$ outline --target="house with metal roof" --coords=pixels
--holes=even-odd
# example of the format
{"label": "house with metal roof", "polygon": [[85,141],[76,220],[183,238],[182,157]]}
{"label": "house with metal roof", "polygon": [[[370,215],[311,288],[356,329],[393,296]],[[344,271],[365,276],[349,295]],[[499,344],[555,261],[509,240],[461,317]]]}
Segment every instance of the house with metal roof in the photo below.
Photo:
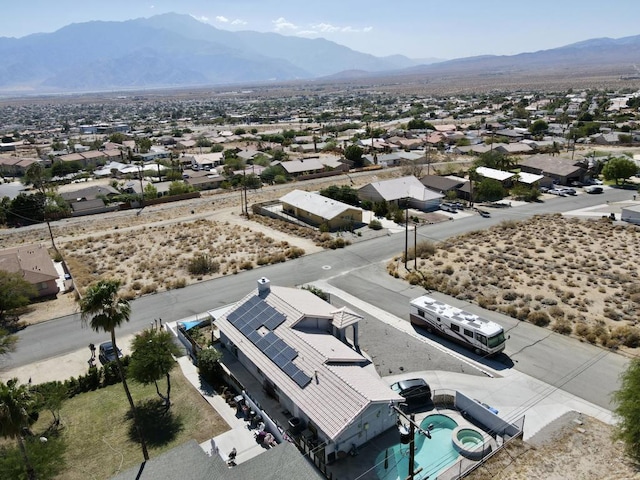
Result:
{"label": "house with metal roof", "polygon": [[362,209],[315,193],[301,190],[293,190],[280,198],[284,212],[297,218],[311,225],[316,226],[326,224],[330,230],[336,230],[344,228],[352,228],[362,223]]}
{"label": "house with metal roof", "polygon": [[411,207],[425,211],[431,211],[439,208],[440,202],[444,195],[427,188],[414,176],[403,177],[371,183],[362,187],[358,191],[358,195],[361,200],[367,200],[374,203],[384,201],[399,204],[407,200]]}
{"label": "house with metal roof", "polygon": [[[378,375],[372,362],[361,353],[358,343],[358,325],[361,317],[347,308],[337,308],[307,290],[287,287],[271,286],[268,279],[260,278],[256,289],[241,300],[232,309],[213,320],[220,333],[220,341],[259,382],[278,399],[280,407],[294,415],[289,424],[312,432],[321,448],[316,451],[322,463],[328,463],[370,440],[395,425],[395,416],[390,414],[389,405],[404,401]],[[352,344],[347,340],[346,329],[353,329]]]}
{"label": "house with metal roof", "polygon": [[504,184],[510,182],[517,175],[514,173],[505,171],[491,168],[487,167],[477,167],[476,172],[479,175],[485,178],[496,180]]}

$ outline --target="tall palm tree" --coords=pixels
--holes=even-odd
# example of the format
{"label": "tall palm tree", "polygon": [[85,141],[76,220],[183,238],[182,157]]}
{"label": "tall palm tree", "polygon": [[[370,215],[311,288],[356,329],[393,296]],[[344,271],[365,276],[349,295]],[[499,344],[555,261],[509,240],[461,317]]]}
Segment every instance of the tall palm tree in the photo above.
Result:
{"label": "tall palm tree", "polygon": [[0,435],[4,437],[16,438],[27,469],[27,478],[30,480],[35,480],[36,476],[35,471],[28,457],[23,436],[23,429],[29,426],[30,412],[35,400],[31,392],[26,385],[19,385],[17,379],[11,379],[5,384],[0,381]]}
{"label": "tall palm tree", "polygon": [[[111,340],[115,352],[119,351],[116,342],[115,329],[130,319],[131,308],[129,302],[118,295],[120,280],[101,280],[89,287],[80,301],[81,319],[84,325],[88,324],[95,332],[110,332]],[[141,426],[138,420],[134,402],[127,384],[122,363],[117,353],[115,359],[125,392],[130,405],[135,427],[139,437],[145,461],[149,460],[146,442]]]}

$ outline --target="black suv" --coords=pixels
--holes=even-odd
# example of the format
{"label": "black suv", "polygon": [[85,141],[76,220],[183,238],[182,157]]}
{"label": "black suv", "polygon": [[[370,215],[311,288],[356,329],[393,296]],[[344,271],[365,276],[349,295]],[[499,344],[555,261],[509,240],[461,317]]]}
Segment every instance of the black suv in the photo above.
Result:
{"label": "black suv", "polygon": [[[116,356],[115,350],[111,341],[103,343],[99,345],[99,360],[103,365],[110,362],[115,360]],[[123,355],[121,350],[119,348],[117,354],[118,358],[122,358]]]}
{"label": "black suv", "polygon": [[420,378],[401,380],[391,385],[391,389],[400,395],[405,398],[408,407],[423,405],[431,401],[431,391],[429,386],[424,379]]}

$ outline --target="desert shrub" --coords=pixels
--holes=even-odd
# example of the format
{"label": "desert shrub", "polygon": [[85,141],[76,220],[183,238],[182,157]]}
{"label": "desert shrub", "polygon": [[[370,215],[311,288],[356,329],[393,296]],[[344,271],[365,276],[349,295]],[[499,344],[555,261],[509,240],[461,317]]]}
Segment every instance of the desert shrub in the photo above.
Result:
{"label": "desert shrub", "polygon": [[527,316],[527,321],[537,326],[544,327],[548,326],[551,321],[550,317],[546,312],[540,311],[532,312]]}
{"label": "desert shrub", "polygon": [[136,280],[131,285],[131,287],[132,289],[137,291],[141,290],[142,286],[142,284],[140,281]]}
{"label": "desert shrub", "polygon": [[565,318],[557,318],[552,326],[552,330],[557,333],[564,335],[569,335],[572,331],[572,326],[570,321]]}
{"label": "desert shrub", "polygon": [[565,314],[564,310],[556,305],[552,305],[548,310],[549,315],[555,319],[559,319],[564,318]]}
{"label": "desert shrub", "polygon": [[155,282],[150,284],[145,284],[143,288],[139,292],[144,295],[145,294],[154,293],[158,290],[158,286]]}
{"label": "desert shrub", "polygon": [[514,318],[516,318],[518,313],[518,308],[514,305],[504,305],[500,307],[497,310],[504,314],[510,316]]}
{"label": "desert shrub", "polygon": [[249,270],[253,269],[253,263],[250,261],[244,261],[240,264],[239,268],[243,270]]}
{"label": "desert shrub", "polygon": [[611,333],[611,338],[617,340],[626,347],[633,348],[640,346],[640,331],[638,328],[626,325],[614,328]]}
{"label": "desert shrub", "polygon": [[517,299],[518,297],[517,293],[515,291],[509,290],[510,291],[506,291],[503,295],[503,299],[507,301],[513,301]]}
{"label": "desert shrub", "polygon": [[325,233],[330,231],[329,225],[325,222],[324,222],[319,226],[319,230],[321,233]]}
{"label": "desert shrub", "polygon": [[489,309],[493,309],[495,304],[495,298],[490,296],[485,296],[481,295],[477,297],[477,301],[478,305],[482,308]]}
{"label": "desert shrub", "polygon": [[525,321],[530,313],[530,309],[528,307],[524,307],[519,309],[518,310],[516,316],[515,316],[518,320]]}
{"label": "desert shrub", "polygon": [[450,265],[446,265],[443,270],[443,273],[447,275],[452,275],[454,272],[454,268]]}
{"label": "desert shrub", "polygon": [[591,333],[591,329],[588,324],[582,323],[578,323],[575,327],[575,331],[576,335],[577,335],[584,338]]}
{"label": "desert shrub", "polygon": [[412,271],[405,276],[405,280],[408,282],[412,285],[416,285],[420,284],[422,280],[422,276],[417,273],[418,272]]}
{"label": "desert shrub", "polygon": [[305,253],[304,249],[297,247],[291,247],[285,251],[285,255],[287,258],[294,259],[304,255]]}
{"label": "desert shrub", "polygon": [[220,267],[219,263],[215,261],[206,254],[198,254],[193,258],[189,261],[187,269],[193,275],[204,275],[218,272]]}
{"label": "desert shrub", "polygon": [[541,300],[541,303],[544,305],[552,306],[557,305],[557,300],[556,300],[552,298],[545,298]]}
{"label": "desert shrub", "polygon": [[435,253],[437,249],[436,245],[432,242],[428,241],[421,241],[416,245],[415,252],[418,258],[427,258],[431,256]]}
{"label": "desert shrub", "polygon": [[379,220],[375,219],[373,219],[368,225],[369,228],[373,230],[380,230],[383,228],[381,223]]}
{"label": "desert shrub", "polygon": [[176,279],[171,283],[171,288],[177,289],[186,287],[186,280],[183,276],[182,278]]}

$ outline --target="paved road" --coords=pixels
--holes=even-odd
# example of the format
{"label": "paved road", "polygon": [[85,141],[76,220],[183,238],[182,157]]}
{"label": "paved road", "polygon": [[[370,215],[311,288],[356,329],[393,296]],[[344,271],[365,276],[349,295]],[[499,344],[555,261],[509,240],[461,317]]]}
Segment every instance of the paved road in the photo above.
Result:
{"label": "paved road", "polygon": [[[383,269],[385,261],[404,249],[404,234],[395,234],[355,244],[345,249],[321,252],[288,262],[192,285],[186,288],[155,294],[133,300],[131,321],[119,330],[119,336],[137,332],[155,318],[162,318],[166,321],[184,318],[236,301],[254,288],[258,276],[267,276],[275,285],[300,285],[323,279],[351,294],[404,318],[408,316],[407,299],[421,293],[401,282],[392,280]],[[511,339],[502,365],[493,363],[494,369],[507,368],[512,361],[516,368],[557,388],[563,388],[606,408],[610,408],[609,393],[617,388],[617,379],[627,362],[621,357],[503,316],[500,321],[511,328]],[[58,356],[104,340],[104,335],[80,328],[79,314],[69,316],[32,326],[19,333],[20,344],[17,351],[2,360],[4,368],[11,368]],[[507,219],[520,220],[535,214],[565,211],[628,199],[632,196],[629,191],[609,190],[605,194],[555,198],[542,203],[493,210],[490,218],[475,216],[455,221],[420,227],[417,232],[420,237],[436,240],[497,224]],[[376,342],[381,350],[370,353],[379,359],[389,358],[391,363],[398,350],[392,342]],[[418,366],[407,363],[406,371]],[[416,353],[417,361],[422,362],[421,353]]]}

